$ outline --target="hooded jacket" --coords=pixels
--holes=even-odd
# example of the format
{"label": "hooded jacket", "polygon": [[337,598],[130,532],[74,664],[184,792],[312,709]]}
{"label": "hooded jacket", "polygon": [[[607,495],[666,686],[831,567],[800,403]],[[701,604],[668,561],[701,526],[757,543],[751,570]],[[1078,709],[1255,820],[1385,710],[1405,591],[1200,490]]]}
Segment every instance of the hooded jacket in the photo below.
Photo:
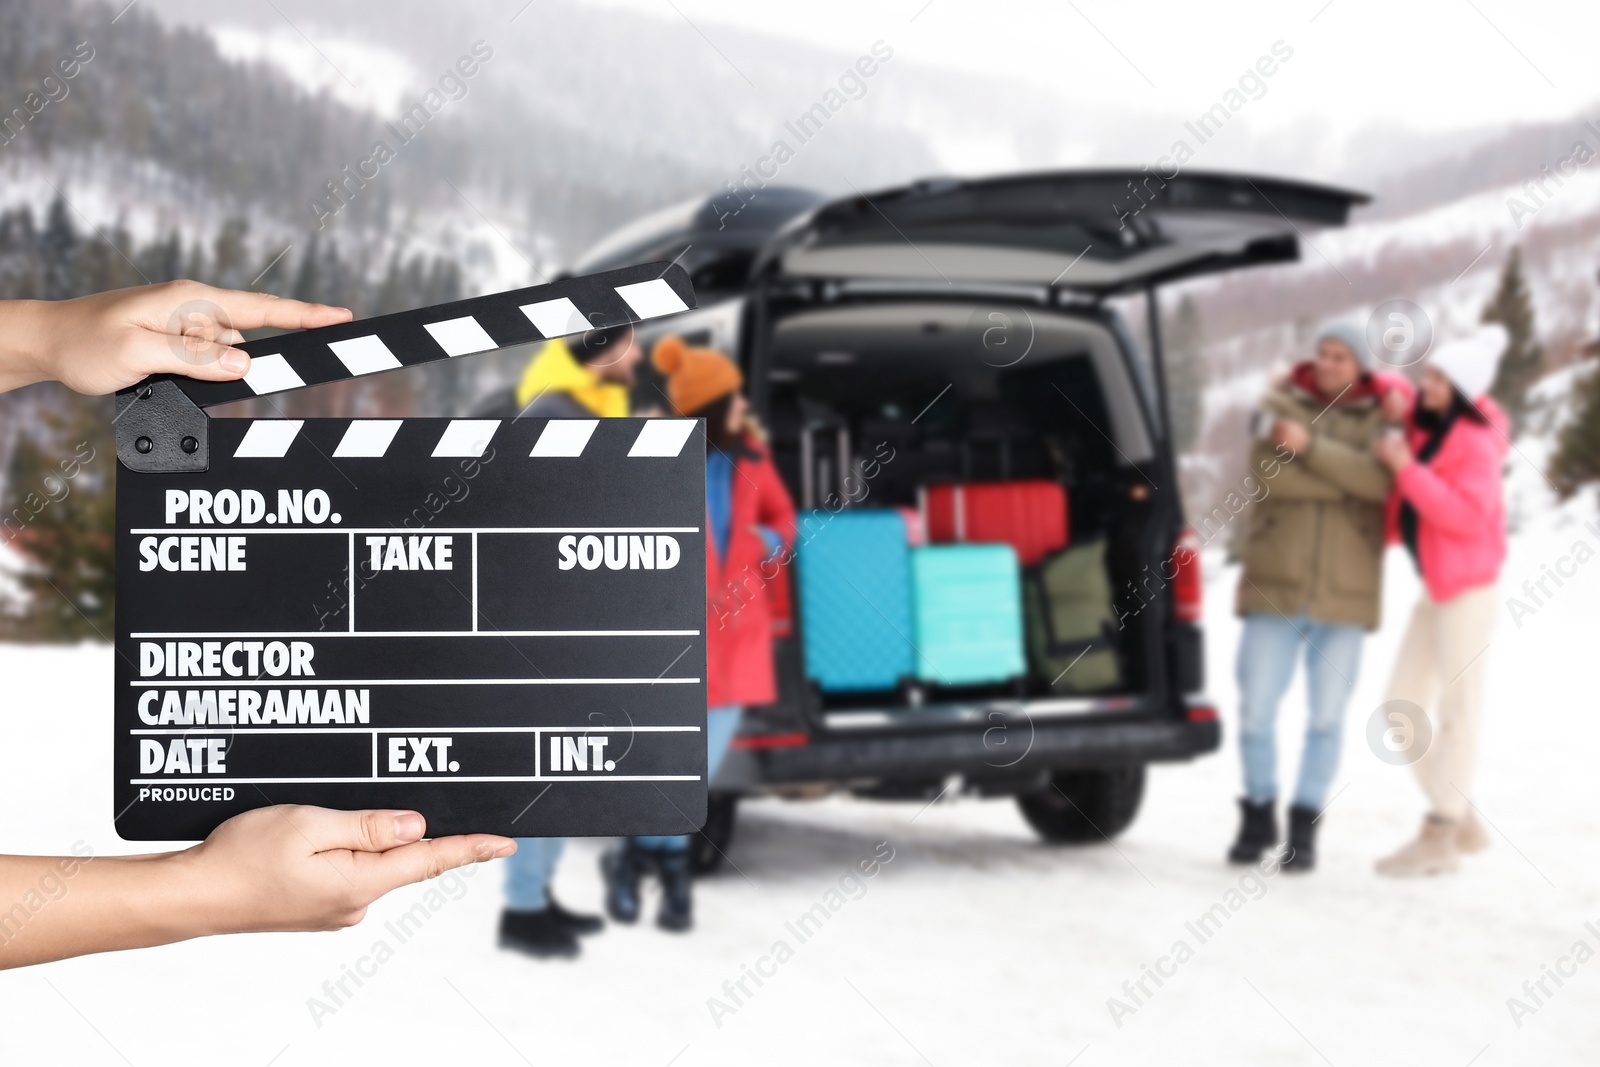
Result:
{"label": "hooded jacket", "polygon": [[[1507,552],[1506,518],[1501,469],[1509,449],[1507,415],[1486,395],[1475,402],[1488,424],[1461,417],[1454,420],[1434,457],[1426,463],[1413,462],[1398,473],[1387,507],[1386,523],[1390,542],[1400,541],[1399,512],[1402,499],[1417,511],[1417,561],[1430,598],[1437,604],[1496,581]],[[1414,452],[1425,442],[1427,433],[1408,425],[1408,440]]]}
{"label": "hooded jacket", "polygon": [[546,342],[529,364],[517,388],[515,404],[522,415],[533,417],[626,417],[629,413],[628,391],[623,385],[598,380],[594,372],[577,360],[563,340],[553,339]]}

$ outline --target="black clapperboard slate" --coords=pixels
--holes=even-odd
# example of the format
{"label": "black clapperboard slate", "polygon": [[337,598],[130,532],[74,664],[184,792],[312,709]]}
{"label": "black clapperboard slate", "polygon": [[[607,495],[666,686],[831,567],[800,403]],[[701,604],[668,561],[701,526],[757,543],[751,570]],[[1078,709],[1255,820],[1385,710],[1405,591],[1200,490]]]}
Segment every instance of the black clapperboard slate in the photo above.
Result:
{"label": "black clapperboard slate", "polygon": [[235,383],[154,377],[118,396],[115,825],[124,840],[199,840],[231,815],[269,804],[410,808],[424,813],[431,836],[472,831],[527,836],[691,833],[706,811],[704,431],[698,419],[210,419],[204,407],[669,314],[695,306],[687,274],[655,264],[250,342],[251,374]]}

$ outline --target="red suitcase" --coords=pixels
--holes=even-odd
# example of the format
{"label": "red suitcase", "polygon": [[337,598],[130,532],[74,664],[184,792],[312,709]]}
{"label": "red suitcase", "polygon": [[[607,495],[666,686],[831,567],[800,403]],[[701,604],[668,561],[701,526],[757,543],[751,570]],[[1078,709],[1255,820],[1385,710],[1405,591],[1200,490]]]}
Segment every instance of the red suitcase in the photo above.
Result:
{"label": "red suitcase", "polygon": [[1068,544],[1068,514],[1066,494],[1061,483],[1040,479],[985,483],[938,484],[923,487],[918,505],[928,543],[977,542],[999,542],[1013,545],[1022,566],[1031,566]]}

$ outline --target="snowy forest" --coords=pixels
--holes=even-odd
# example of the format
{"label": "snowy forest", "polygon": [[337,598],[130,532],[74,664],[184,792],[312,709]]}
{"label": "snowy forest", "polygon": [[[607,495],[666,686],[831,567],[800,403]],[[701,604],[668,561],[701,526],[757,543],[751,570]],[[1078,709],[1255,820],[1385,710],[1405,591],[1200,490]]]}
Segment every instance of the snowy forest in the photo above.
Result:
{"label": "snowy forest", "polygon": [[[5,540],[26,562],[16,579],[26,598],[4,621],[14,637],[50,640],[108,640],[114,608],[112,537],[115,465],[111,397],[86,397],[46,384],[0,397],[0,422],[12,435],[3,496]],[[133,285],[187,277],[226,287],[254,287],[275,271],[283,275],[271,289],[281,294],[349,307],[360,317],[451,301],[462,294],[459,267],[438,257],[392,255],[379,269],[364,259],[343,255],[334,240],[321,245],[314,236],[301,255],[276,259],[253,245],[245,219],[229,219],[209,244],[185,243],[176,232],[141,246],[121,227],[105,233],[81,229],[64,199],[57,198],[39,223],[25,207],[0,214],[0,299],[61,299]],[[341,383],[305,398],[285,398],[277,407],[288,414],[313,414],[322,406],[373,415],[402,415],[412,412],[416,390],[428,390],[437,376],[423,372]]]}
{"label": "snowy forest", "polygon": [[[327,219],[307,209],[379,134],[391,113],[312,90],[262,60],[226,56],[216,37],[134,8],[19,0],[0,6],[0,100],[25,101],[66,56],[89,55],[80,74],[0,134],[0,298],[54,299],[181,276],[347,306],[362,317],[525,284],[569,261],[601,234],[666,204],[713,193],[762,140],[694,119],[723,82],[685,73],[667,130],[648,124],[608,95],[604,113],[630,135],[606,138],[562,118],[559,92],[594,92],[595,72],[547,50],[495,53],[539,90],[523,97],[481,79],[472,105],[404,146],[404,157]],[[1505,323],[1513,340],[1494,392],[1526,432],[1542,436],[1537,466],[1562,495],[1600,480],[1600,387],[1594,237],[1600,230],[1600,195],[1579,183],[1526,223],[1508,226],[1498,186],[1569,139],[1560,123],[1514,128],[1465,155],[1372,177],[1378,201],[1344,233],[1308,237],[1301,263],[1177,286],[1163,297],[1163,327],[1187,510],[1206,514],[1238,474],[1246,419],[1267,371],[1302,349],[1318,321],[1401,292],[1436,310],[1441,332],[1489,319]],[[0,571],[0,623],[15,637],[51,640],[102,639],[110,616],[110,400],[83,398],[43,385],[0,398],[0,490],[10,563]],[[431,367],[239,406],[228,414],[391,414],[459,412],[515,371],[516,358],[484,358],[473,371]],[[920,121],[888,92],[861,102],[867,135],[820,146],[804,166],[848,160],[855,178],[917,176],[935,165]],[[549,15],[576,33],[615,30],[620,50],[650,36],[631,23],[558,7]]]}

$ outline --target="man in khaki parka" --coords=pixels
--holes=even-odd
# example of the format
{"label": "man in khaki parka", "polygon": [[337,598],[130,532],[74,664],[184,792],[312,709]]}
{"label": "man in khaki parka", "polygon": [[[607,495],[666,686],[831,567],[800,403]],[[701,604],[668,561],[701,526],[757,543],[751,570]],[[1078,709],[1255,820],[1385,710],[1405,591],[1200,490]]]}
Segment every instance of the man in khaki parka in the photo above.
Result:
{"label": "man in khaki parka", "polygon": [[1269,388],[1260,409],[1271,420],[1270,433],[1252,443],[1251,469],[1265,471],[1281,460],[1267,494],[1251,507],[1241,547],[1243,565],[1236,608],[1245,621],[1236,665],[1241,695],[1240,742],[1245,784],[1240,833],[1228,856],[1233,863],[1252,863],[1278,842],[1275,726],[1279,705],[1303,648],[1306,666],[1309,718],[1298,781],[1289,811],[1288,869],[1309,870],[1314,866],[1314,828],[1337,765],[1343,714],[1356,680],[1364,635],[1379,624],[1385,501],[1392,477],[1372,450],[1385,425],[1383,393],[1404,387],[1390,376],[1375,377],[1361,327],[1333,323],[1319,333],[1315,358],[1295,365]]}

